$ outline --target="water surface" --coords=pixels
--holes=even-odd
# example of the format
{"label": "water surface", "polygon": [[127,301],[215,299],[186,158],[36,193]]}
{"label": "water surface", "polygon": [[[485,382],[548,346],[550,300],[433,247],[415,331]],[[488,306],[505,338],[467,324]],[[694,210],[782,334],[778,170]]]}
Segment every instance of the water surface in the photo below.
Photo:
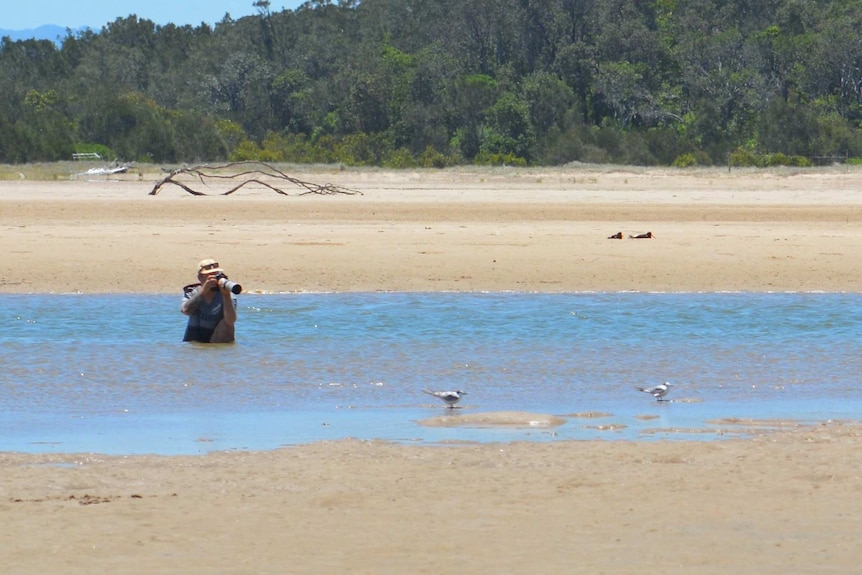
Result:
{"label": "water surface", "polygon": [[[180,297],[157,295],[0,295],[0,451],[180,454],[227,449],[267,449],[319,440],[349,437],[417,442],[595,439],[716,438],[719,418],[792,419],[806,422],[858,418],[862,404],[862,294],[654,294],[640,293],[522,294],[383,293],[340,294],[240,295],[237,344],[213,346],[181,343],[185,319],[179,312]],[[418,421],[443,415],[517,411],[562,415],[567,423],[557,428],[442,428],[419,425]],[[461,410],[446,410],[441,402],[421,393],[421,388],[466,390]],[[660,404],[633,387],[672,381],[672,401]],[[571,417],[588,412],[610,414],[600,418]]]}

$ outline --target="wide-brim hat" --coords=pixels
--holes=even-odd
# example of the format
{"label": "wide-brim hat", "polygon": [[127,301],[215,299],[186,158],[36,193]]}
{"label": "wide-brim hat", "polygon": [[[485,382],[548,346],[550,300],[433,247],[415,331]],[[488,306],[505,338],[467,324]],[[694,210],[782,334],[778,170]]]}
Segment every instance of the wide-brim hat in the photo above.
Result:
{"label": "wide-brim hat", "polygon": [[212,259],[203,259],[198,264],[198,274],[208,274],[216,272],[219,273],[223,271],[219,264],[216,260]]}

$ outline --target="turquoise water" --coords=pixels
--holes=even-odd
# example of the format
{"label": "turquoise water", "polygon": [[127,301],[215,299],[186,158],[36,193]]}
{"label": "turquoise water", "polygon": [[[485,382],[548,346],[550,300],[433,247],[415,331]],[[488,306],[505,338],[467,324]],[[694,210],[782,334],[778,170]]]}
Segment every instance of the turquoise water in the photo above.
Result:
{"label": "turquoise water", "polygon": [[[0,295],[0,451],[181,454],[230,449],[263,449],[345,437],[418,442],[602,439],[713,438],[719,418],[793,419],[798,420],[857,419],[862,411],[862,294],[657,294],[635,293],[559,294],[454,294],[384,293],[342,294],[240,295],[236,345],[214,346],[181,343],[185,319],[179,312],[180,296],[146,295]],[[452,413],[456,416],[495,411],[521,411],[568,416],[558,428],[441,428],[419,425],[417,421]],[[447,411],[439,401],[421,393],[421,388],[466,390],[461,409]],[[633,387],[667,381],[675,385],[667,403],[658,403]],[[600,418],[571,417],[586,412],[609,414]]]}

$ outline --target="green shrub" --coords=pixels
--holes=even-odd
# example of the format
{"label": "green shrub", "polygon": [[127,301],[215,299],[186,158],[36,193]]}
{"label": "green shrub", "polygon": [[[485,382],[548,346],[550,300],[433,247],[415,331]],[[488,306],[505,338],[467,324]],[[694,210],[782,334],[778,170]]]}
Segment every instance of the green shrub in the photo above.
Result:
{"label": "green shrub", "polygon": [[761,158],[750,149],[745,147],[739,147],[730,154],[728,161],[729,166],[734,167],[761,167]]}
{"label": "green shrub", "polygon": [[261,149],[252,141],[245,139],[238,144],[232,153],[229,154],[229,160],[234,162],[243,161],[259,161],[261,158]]}
{"label": "green shrub", "polygon": [[385,167],[399,169],[403,169],[416,167],[417,163],[408,150],[404,148],[398,148],[384,160],[383,165]]}
{"label": "green shrub", "polygon": [[682,154],[675,159],[672,164],[673,167],[682,168],[689,167],[697,165],[697,161],[694,155],[690,153]]}
{"label": "green shrub", "polygon": [[447,165],[446,157],[440,152],[436,150],[433,146],[429,145],[422,154],[419,159],[419,165],[426,168],[434,167],[435,168],[445,168]]}
{"label": "green shrub", "polygon": [[478,165],[503,166],[514,166],[523,167],[527,165],[526,159],[516,156],[511,153],[502,154],[500,153],[490,153],[482,151],[474,158],[474,163]]}
{"label": "green shrub", "polygon": [[795,167],[811,167],[813,164],[806,156],[794,155],[789,156],[783,153],[765,154],[758,154],[747,148],[738,148],[729,156],[729,167],[778,167],[784,166]]}

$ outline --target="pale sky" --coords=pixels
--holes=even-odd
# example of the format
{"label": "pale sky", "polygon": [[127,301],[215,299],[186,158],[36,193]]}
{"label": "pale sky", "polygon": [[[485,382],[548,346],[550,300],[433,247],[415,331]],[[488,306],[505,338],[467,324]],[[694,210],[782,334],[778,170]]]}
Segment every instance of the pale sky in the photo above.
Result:
{"label": "pale sky", "polygon": [[[97,31],[104,25],[119,18],[135,14],[138,18],[150,20],[160,25],[171,24],[196,26],[203,22],[214,24],[222,20],[226,12],[234,19],[259,13],[253,5],[254,0],[0,0],[0,29],[11,30],[30,30],[42,25],[55,25],[65,28],[77,29],[85,26]],[[286,9],[292,10],[303,4],[305,0],[270,0],[270,12],[276,12]]]}

